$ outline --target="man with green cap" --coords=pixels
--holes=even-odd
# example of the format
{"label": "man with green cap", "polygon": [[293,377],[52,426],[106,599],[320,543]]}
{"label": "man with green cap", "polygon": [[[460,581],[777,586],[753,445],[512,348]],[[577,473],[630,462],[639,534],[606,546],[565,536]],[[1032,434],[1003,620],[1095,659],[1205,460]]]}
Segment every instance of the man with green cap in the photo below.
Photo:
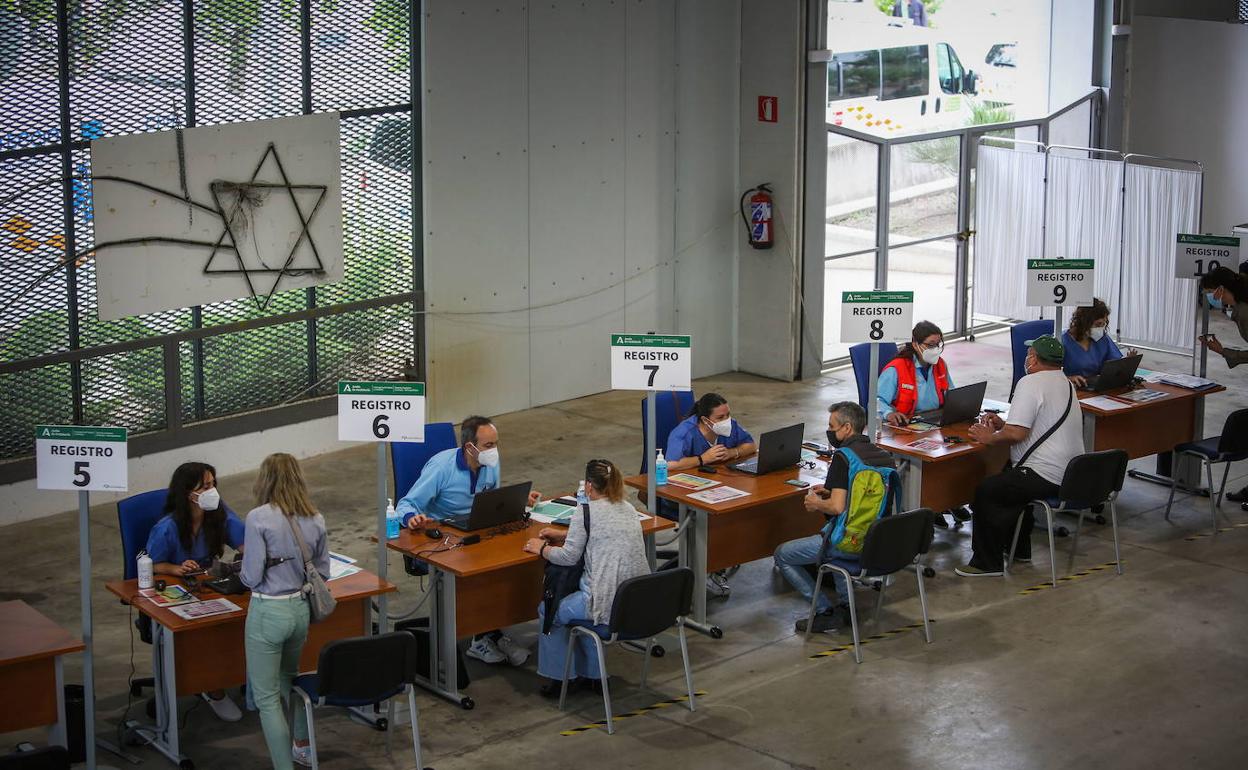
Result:
{"label": "man with green cap", "polygon": [[[973,505],[972,558],[968,564],[957,568],[954,572],[965,577],[1001,575],[1017,521],[1029,501],[1057,496],[1066,466],[1070,460],[1084,452],[1082,426],[1078,398],[1062,370],[1064,351],[1062,343],[1051,334],[1027,342],[1026,375],[1018,382],[1007,419],[990,413],[970,428],[970,437],[979,443],[1009,446],[1011,463],[1008,469],[981,482],[976,491]],[[1034,523],[1031,511],[1026,511],[1015,555],[1016,560],[1030,561],[1030,534]]]}

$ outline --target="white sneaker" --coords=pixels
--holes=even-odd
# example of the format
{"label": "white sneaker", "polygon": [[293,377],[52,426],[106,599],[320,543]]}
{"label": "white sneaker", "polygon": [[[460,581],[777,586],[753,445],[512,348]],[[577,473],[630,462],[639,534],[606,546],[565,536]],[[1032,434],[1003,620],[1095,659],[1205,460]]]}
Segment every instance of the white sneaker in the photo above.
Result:
{"label": "white sneaker", "polygon": [[311,754],[311,749],[310,744],[302,747],[292,743],[292,760],[297,764],[307,767],[312,767]]}
{"label": "white sneaker", "polygon": [[217,717],[223,721],[228,722],[236,722],[242,720],[242,713],[238,707],[227,694],[219,699],[214,699],[207,693],[200,693],[200,695],[210,706]]}
{"label": "white sneaker", "polygon": [[527,661],[531,654],[530,650],[517,644],[509,637],[505,635],[497,640],[496,645],[497,649],[505,655],[512,666],[523,666]]}
{"label": "white sneaker", "polygon": [[716,597],[729,597],[731,588],[724,573],[721,571],[709,574],[706,583],[706,589],[709,594]]}
{"label": "white sneaker", "polygon": [[499,648],[495,641],[488,637],[480,637],[472,642],[466,653],[468,657],[474,658],[490,664],[497,664],[508,660],[508,657]]}

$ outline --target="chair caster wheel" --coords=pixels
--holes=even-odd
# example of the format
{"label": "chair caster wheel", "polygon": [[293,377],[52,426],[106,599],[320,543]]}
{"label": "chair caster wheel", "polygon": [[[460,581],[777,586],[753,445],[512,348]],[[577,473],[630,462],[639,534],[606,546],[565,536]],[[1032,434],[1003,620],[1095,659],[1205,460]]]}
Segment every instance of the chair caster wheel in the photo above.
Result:
{"label": "chair caster wheel", "polygon": [[386,732],[389,726],[387,718],[382,717],[377,719],[374,724],[376,730],[380,732]]}
{"label": "chair caster wheel", "polygon": [[1070,533],[1068,529],[1064,526],[1055,528],[1054,533],[1056,537],[1068,537]]}
{"label": "chair caster wheel", "polygon": [[923,573],[924,577],[930,578],[934,578],[936,573],[934,569],[931,566],[923,568]]}
{"label": "chair caster wheel", "polygon": [[465,696],[461,698],[460,703],[461,708],[465,710],[471,710],[475,708],[475,701],[470,697]]}
{"label": "chair caster wheel", "polygon": [[660,658],[664,657],[665,653],[665,649],[663,646],[655,644],[651,649],[651,657],[656,658]]}
{"label": "chair caster wheel", "polygon": [[710,627],[709,635],[714,639],[721,639],[723,636],[723,632],[721,628],[714,626]]}

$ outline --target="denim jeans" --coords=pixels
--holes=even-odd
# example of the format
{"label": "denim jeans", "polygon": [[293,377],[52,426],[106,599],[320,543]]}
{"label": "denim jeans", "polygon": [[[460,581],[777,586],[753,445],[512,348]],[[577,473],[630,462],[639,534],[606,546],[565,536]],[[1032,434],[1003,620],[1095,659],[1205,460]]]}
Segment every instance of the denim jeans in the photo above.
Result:
{"label": "denim jeans", "polygon": [[[571,631],[568,625],[571,621],[588,619],[588,595],[582,591],[576,591],[564,597],[557,609],[549,634],[540,634],[538,645],[538,673],[549,679],[559,680],[563,677],[568,641]],[[573,650],[573,657],[569,678],[582,677],[600,680],[602,676],[593,640],[580,636]],[[544,606],[540,603],[538,609],[540,627],[544,618]]]}
{"label": "denim jeans", "polygon": [[[822,534],[817,534],[784,543],[775,550],[774,557],[775,563],[789,584],[795,588],[808,602],[814,594],[815,579],[805,567],[816,566],[823,540]],[[839,565],[848,567],[852,570],[846,562],[857,562],[857,555],[842,552],[829,546],[825,551],[822,563],[827,563],[835,560]],[[831,572],[827,575],[832,579],[836,592],[842,603],[848,603],[848,588],[842,574]],[[823,612],[831,609],[832,603],[822,592],[816,599],[816,611]]]}
{"label": "denim jeans", "polygon": [[[308,633],[309,611],[306,599],[276,600],[253,597],[249,606],[245,629],[245,647],[249,689],[260,715],[262,729],[273,766],[277,770],[292,770],[291,735],[285,713],[284,703],[289,702],[292,680],[297,675],[300,655]],[[301,708],[295,713],[294,736],[296,740],[307,740],[306,712]]]}

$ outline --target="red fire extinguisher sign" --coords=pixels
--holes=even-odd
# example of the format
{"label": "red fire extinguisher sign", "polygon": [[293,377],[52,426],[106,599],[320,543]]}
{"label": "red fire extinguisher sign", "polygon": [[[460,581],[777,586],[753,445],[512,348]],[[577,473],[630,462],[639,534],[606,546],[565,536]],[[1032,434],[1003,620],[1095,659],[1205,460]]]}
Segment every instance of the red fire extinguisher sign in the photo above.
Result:
{"label": "red fire extinguisher sign", "polygon": [[778,122],[778,97],[774,96],[758,96],[758,121],[774,123]]}

